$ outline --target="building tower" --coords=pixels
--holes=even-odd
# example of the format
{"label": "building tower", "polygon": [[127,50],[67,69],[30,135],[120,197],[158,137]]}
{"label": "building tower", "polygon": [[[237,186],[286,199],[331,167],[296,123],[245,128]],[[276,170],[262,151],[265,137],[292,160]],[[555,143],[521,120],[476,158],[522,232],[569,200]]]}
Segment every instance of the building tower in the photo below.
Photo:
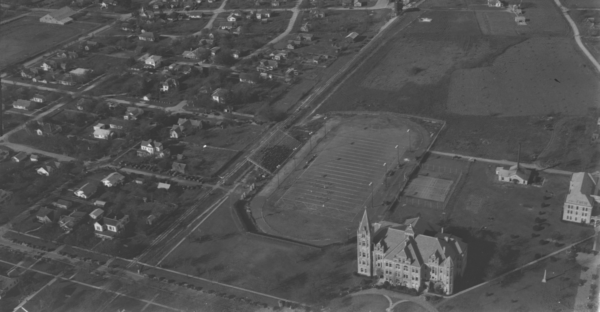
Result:
{"label": "building tower", "polygon": [[358,273],[362,275],[368,276],[372,276],[373,272],[372,259],[372,245],[371,226],[368,219],[367,210],[365,209],[364,213],[357,232]]}

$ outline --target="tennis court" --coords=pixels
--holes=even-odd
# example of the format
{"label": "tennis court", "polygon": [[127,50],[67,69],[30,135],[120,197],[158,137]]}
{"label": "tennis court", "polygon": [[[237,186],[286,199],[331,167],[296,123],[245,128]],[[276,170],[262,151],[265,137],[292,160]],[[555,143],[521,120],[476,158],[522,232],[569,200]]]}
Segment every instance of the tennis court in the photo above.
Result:
{"label": "tennis court", "polygon": [[337,133],[325,146],[289,189],[283,195],[278,204],[289,208],[350,222],[365,206],[370,205],[370,198],[372,190],[376,190],[383,182],[383,178],[387,170],[396,165],[397,161],[407,147],[408,135],[406,130],[394,129],[378,129],[358,128],[347,125],[342,125]]}
{"label": "tennis court", "polygon": [[440,202],[444,202],[446,198],[450,191],[453,181],[451,180],[447,180],[425,176],[418,176],[418,177],[409,182],[404,192],[405,196],[407,196],[429,200]]}

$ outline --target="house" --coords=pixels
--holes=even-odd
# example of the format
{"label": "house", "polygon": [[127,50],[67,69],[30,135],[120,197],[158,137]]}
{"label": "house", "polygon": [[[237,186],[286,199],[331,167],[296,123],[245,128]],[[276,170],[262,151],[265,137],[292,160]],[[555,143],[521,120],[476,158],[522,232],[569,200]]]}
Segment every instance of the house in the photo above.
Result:
{"label": "house", "polygon": [[125,178],[124,176],[117,172],[112,172],[107,176],[103,179],[100,181],[107,187],[113,187],[123,183],[123,182]]}
{"label": "house", "polygon": [[46,101],[46,97],[42,95],[38,94],[34,95],[31,99],[31,101],[39,103],[45,103]]}
{"label": "house", "polygon": [[26,68],[22,70],[21,71],[21,77],[24,78],[30,79],[35,77],[40,74],[40,70],[41,68],[32,67],[30,68]]}
{"label": "house", "polygon": [[142,141],[140,147],[140,151],[139,149],[137,155],[142,157],[147,156],[156,156],[160,158],[164,157],[165,155],[165,151],[163,147],[162,143],[156,141],[150,140],[146,141]]}
{"label": "house", "polygon": [[78,68],[74,69],[69,72],[71,75],[78,76],[82,76],[87,75],[87,74],[92,72],[92,70],[91,69],[81,68]]}
{"label": "house", "polygon": [[196,60],[205,58],[208,54],[209,53],[208,50],[202,47],[200,47],[190,51],[184,51],[182,55],[183,57],[188,59],[192,59]]}
{"label": "house", "polygon": [[59,225],[64,231],[68,233],[69,232],[79,223],[85,218],[86,214],[85,212],[79,211],[74,211],[70,214],[61,216],[60,220],[59,221]]}
{"label": "house", "polygon": [[111,138],[114,134],[112,130],[108,129],[95,129],[93,135],[94,138],[99,139],[107,140]]}
{"label": "house", "polygon": [[255,84],[259,82],[260,80],[260,76],[254,73],[241,73],[239,76],[240,83],[241,82],[251,84]]}
{"label": "house", "polygon": [[228,90],[221,88],[217,88],[212,94],[212,100],[218,103],[222,104],[226,103],[230,93],[229,90]]}
{"label": "house", "polygon": [[50,71],[58,68],[59,64],[54,60],[47,60],[43,62],[40,68],[44,71]]}
{"label": "house", "polygon": [[78,189],[74,192],[75,196],[85,199],[88,199],[94,195],[97,191],[98,187],[97,182],[89,181],[88,181]]}
{"label": "house", "polygon": [[77,83],[71,74],[66,74],[62,75],[58,78],[56,80],[58,83],[67,86],[73,86],[77,84]]}
{"label": "house", "polygon": [[40,175],[49,176],[54,172],[60,168],[61,164],[60,162],[56,161],[50,161],[44,165],[36,170],[36,172]]}
{"label": "house", "polygon": [[165,183],[159,182],[157,188],[158,189],[164,189],[168,191],[170,189],[171,185],[167,183]]}
{"label": "house", "polygon": [[562,220],[570,222],[598,225],[600,224],[600,192],[599,173],[592,174],[584,172],[577,172],[572,175],[567,196],[563,208],[563,213]]}
{"label": "house", "polygon": [[234,59],[239,59],[241,55],[241,54],[240,50],[232,50],[231,54]]}
{"label": "house", "polygon": [[530,183],[530,177],[531,173],[529,173],[518,164],[512,166],[508,169],[504,169],[503,167],[496,167],[496,175],[498,176],[498,180],[502,182],[509,182],[517,184],[526,185]]}
{"label": "house", "polygon": [[366,4],[364,2],[357,0],[355,0],[353,6],[356,7],[362,7]]}
{"label": "house", "polygon": [[14,288],[19,282],[19,278],[11,278],[7,276],[0,275],[0,299],[3,299],[4,295]]}
{"label": "house", "polygon": [[30,161],[33,162],[38,162],[39,158],[39,156],[35,154],[31,154],[30,157]]}
{"label": "house", "polygon": [[303,33],[297,35],[296,40],[305,41],[309,41],[309,42],[313,40],[313,34]]}
{"label": "house", "polygon": [[91,111],[93,107],[94,103],[95,102],[91,99],[85,98],[81,98],[77,101],[76,106],[76,108],[81,111]]}
{"label": "house", "polygon": [[37,221],[41,223],[47,224],[48,223],[52,223],[54,219],[54,210],[51,209],[46,207],[43,207],[37,212],[36,217]]}
{"label": "house", "polygon": [[310,23],[309,22],[305,22],[305,24],[304,22],[300,28],[300,32],[310,32],[311,28],[312,28]]}
{"label": "house", "polygon": [[238,19],[238,17],[236,15],[232,14],[231,14],[227,17],[227,21],[230,22],[231,22],[235,23]]}
{"label": "house", "polygon": [[144,64],[145,62],[145,67],[153,68],[157,68],[160,67],[162,61],[162,57],[157,55],[152,55],[145,59]]}
{"label": "house", "polygon": [[525,16],[520,15],[515,17],[515,21],[519,26],[523,26],[528,24],[527,23]]}
{"label": "house", "polygon": [[313,18],[324,18],[325,16],[325,11],[317,8],[318,9],[314,9],[310,10],[310,17]]}
{"label": "house", "polygon": [[35,108],[36,106],[35,102],[33,102],[26,100],[19,99],[12,103],[13,108],[17,109],[26,110],[30,110]]}
{"label": "house", "polygon": [[216,54],[220,52],[221,48],[217,46],[218,47],[214,47],[210,49],[211,53],[212,56],[216,56]]}
{"label": "house", "polygon": [[271,6],[274,7],[279,7],[280,5],[280,1],[278,0],[272,0],[271,2]]}
{"label": "house", "polygon": [[141,109],[137,107],[128,107],[123,118],[125,120],[135,121],[136,120],[142,115],[144,114],[144,110]]}
{"label": "house", "polygon": [[279,66],[279,65],[278,61],[274,60],[261,60],[259,64],[269,70],[273,70],[278,68]]}
{"label": "house", "polygon": [[25,160],[27,158],[28,154],[24,152],[20,152],[18,153],[12,157],[12,161],[17,162],[21,162]]}
{"label": "house", "polygon": [[144,41],[148,41],[153,42],[157,41],[157,36],[152,32],[142,32],[138,37],[139,40]]}
{"label": "house", "polygon": [[146,219],[146,224],[148,225],[152,225],[156,221],[157,217],[156,215],[152,214],[150,214]]}
{"label": "house", "polygon": [[357,232],[357,273],[369,277],[376,276],[393,285],[399,285],[419,291],[425,288],[438,291],[448,295],[453,293],[455,281],[463,276],[467,263],[467,244],[457,237],[447,234],[427,235],[423,234],[425,225],[419,218],[408,219],[402,224],[384,221],[370,225],[366,210],[365,211]]}
{"label": "house", "polygon": [[97,208],[93,210],[89,215],[91,219],[96,220],[103,216],[104,212],[104,210],[99,208]]}
{"label": "house", "polygon": [[345,39],[351,42],[357,41],[356,40],[358,37],[360,35],[356,32],[352,32],[346,36]]}
{"label": "house", "polygon": [[73,21],[72,16],[76,14],[77,12],[68,7],[64,7],[54,11],[50,13],[45,15],[39,19],[40,22],[53,24],[64,25]]}
{"label": "house", "polygon": [[137,184],[142,185],[145,183],[145,179],[141,178],[137,178],[133,181]]}
{"label": "house", "polygon": [[93,205],[101,208],[104,208],[106,205],[107,204],[106,201],[105,201],[98,200],[94,201]]}
{"label": "house", "polygon": [[65,209],[67,209],[71,207],[72,205],[73,204],[69,201],[64,200],[60,199],[52,203],[52,205],[58,208]]}
{"label": "house", "polygon": [[95,41],[85,41],[82,45],[83,50],[90,52],[96,51],[99,47],[99,43]]}
{"label": "house", "polygon": [[287,49],[290,50],[294,50],[296,47],[296,45],[292,42],[288,42],[288,44],[286,46]]}
{"label": "house", "polygon": [[230,30],[235,27],[235,23],[234,22],[226,21],[227,22],[223,22],[219,23],[219,29],[224,30]]}
{"label": "house", "polygon": [[102,219],[98,219],[94,224],[95,235],[102,239],[112,239],[117,236],[129,221],[129,215],[115,215],[108,217],[103,217]]}
{"label": "house", "polygon": [[186,164],[177,162],[173,162],[172,164],[172,168],[171,170],[175,172],[179,172],[180,173],[185,174],[185,172]]}
{"label": "house", "polygon": [[184,128],[178,125],[173,125],[170,130],[170,138],[176,139],[181,138],[185,136]]}
{"label": "house", "polygon": [[170,90],[175,90],[176,92],[178,85],[178,81],[171,77],[169,78],[168,78],[161,83],[160,91],[164,92],[168,92]]}
{"label": "house", "polygon": [[48,136],[56,134],[61,132],[63,128],[59,125],[48,123],[44,123],[39,127],[41,128],[36,129],[36,132],[38,136]]}
{"label": "house", "polygon": [[201,19],[203,17],[203,13],[201,12],[191,12],[193,13],[188,13],[188,16],[192,19]]}
{"label": "house", "polygon": [[489,7],[498,7],[498,8],[502,7],[502,2],[499,0],[488,0],[487,3]]}

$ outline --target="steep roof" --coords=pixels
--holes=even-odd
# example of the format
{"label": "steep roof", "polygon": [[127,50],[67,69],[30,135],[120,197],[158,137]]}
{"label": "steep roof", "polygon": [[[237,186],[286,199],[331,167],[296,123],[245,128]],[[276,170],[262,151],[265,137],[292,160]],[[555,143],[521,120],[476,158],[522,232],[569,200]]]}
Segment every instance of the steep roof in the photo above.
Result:
{"label": "steep roof", "polygon": [[60,21],[63,20],[70,18],[73,15],[78,13],[70,8],[71,7],[66,6],[65,7],[49,13],[48,15],[49,15],[53,18]]}

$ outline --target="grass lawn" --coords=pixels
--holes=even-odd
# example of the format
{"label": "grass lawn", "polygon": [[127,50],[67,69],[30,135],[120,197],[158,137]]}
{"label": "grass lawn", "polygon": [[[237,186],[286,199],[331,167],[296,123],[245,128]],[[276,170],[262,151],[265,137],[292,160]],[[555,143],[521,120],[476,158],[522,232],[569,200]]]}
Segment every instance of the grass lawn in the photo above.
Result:
{"label": "grass lawn", "polygon": [[221,282],[307,303],[322,303],[334,298],[342,287],[350,287],[361,284],[365,279],[354,276],[356,251],[354,241],[348,244],[332,246],[321,251],[290,245],[257,239],[249,235],[243,235],[238,228],[232,212],[229,207],[224,206],[217,211],[195,232],[189,236],[163,263],[163,267]]}
{"label": "grass lawn", "polygon": [[[566,252],[509,275],[499,280],[483,286],[451,299],[442,301],[437,307],[440,312],[459,311],[464,312],[487,311],[493,312],[508,311],[573,311],[580,275],[580,267],[574,262],[569,260]],[[547,283],[541,283],[545,269],[547,273]]]}
{"label": "grass lawn", "polygon": [[199,145],[204,145],[204,144],[215,147],[231,149],[232,150],[242,150],[249,144],[255,141],[264,130],[265,126],[247,124],[246,125],[227,127],[223,129],[213,129],[209,131],[198,131],[196,135],[184,137],[183,141]]}
{"label": "grass lawn", "polygon": [[[425,219],[433,229],[439,231],[440,224],[444,224],[445,232],[452,233],[464,239],[469,246],[469,255],[466,276],[458,285],[459,289],[473,285],[529,262],[540,256],[549,254],[565,245],[593,234],[592,229],[581,225],[561,221],[562,205],[568,191],[569,177],[541,174],[546,179],[542,187],[528,186],[520,186],[498,182],[494,172],[496,166],[482,163],[473,163],[463,174],[464,182],[459,183],[447,207],[442,211],[438,208],[431,208],[407,205],[396,208],[391,218],[397,220],[419,215]],[[443,165],[438,161],[438,165],[450,168],[450,163]],[[448,218],[445,222],[444,215]]]}
{"label": "grass lawn", "polygon": [[333,311],[344,312],[360,312],[364,311],[379,312],[386,312],[389,306],[389,302],[384,296],[380,295],[358,295],[356,296],[347,296],[343,298],[334,300],[328,307]]}
{"label": "grass lawn", "polygon": [[194,33],[198,32],[204,28],[208,22],[210,18],[204,18],[200,19],[195,19],[180,21],[175,21],[165,24],[162,32],[165,34],[174,35],[190,35]]}
{"label": "grass lawn", "polygon": [[2,55],[0,62],[0,69],[19,61],[32,56],[61,42],[76,35],[83,34],[96,27],[94,24],[74,23],[62,26],[44,23],[40,23],[38,18],[30,17],[24,17],[4,25],[0,31],[0,55]]}

